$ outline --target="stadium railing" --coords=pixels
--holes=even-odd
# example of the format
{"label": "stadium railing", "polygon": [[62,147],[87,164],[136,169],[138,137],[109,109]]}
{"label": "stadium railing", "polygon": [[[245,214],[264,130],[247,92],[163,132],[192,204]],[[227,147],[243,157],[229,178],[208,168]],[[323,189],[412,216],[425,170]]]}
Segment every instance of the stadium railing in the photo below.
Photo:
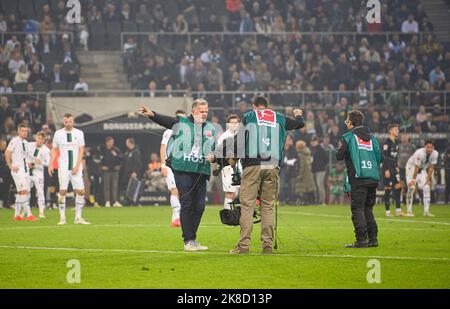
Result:
{"label": "stadium railing", "polygon": [[[236,100],[246,94],[246,103],[250,103],[249,99],[256,94],[262,94],[273,100],[273,105],[277,107],[298,106],[303,107],[310,103],[316,103],[316,105],[323,106],[322,109],[335,110],[335,106],[338,98],[343,96],[352,97],[349,101],[350,107],[354,104],[358,104],[358,100],[359,92],[354,90],[342,92],[338,91],[309,91],[289,90],[267,91],[251,90],[242,92],[238,91],[205,91],[200,93],[207,99],[211,98],[210,106],[215,107],[225,107],[237,109],[240,101]],[[428,107],[438,104],[443,108],[443,112],[446,113],[450,107],[450,91],[432,91],[428,92],[408,91],[399,90],[393,91],[372,91],[368,90],[368,102],[374,102],[381,99],[384,104],[375,104],[375,110],[384,110],[389,103],[389,97],[401,95],[399,106],[406,107],[412,110],[416,110],[422,103]],[[131,96],[136,97],[149,97],[149,90],[91,90],[91,91],[81,93],[86,96],[116,96],[127,97]],[[154,92],[157,97],[178,96],[185,96],[198,97],[198,92],[194,91],[176,90],[170,91],[158,90]],[[56,97],[59,96],[82,95],[80,92],[52,90],[49,94]],[[367,104],[359,107],[363,109],[367,108]],[[328,106],[324,102],[332,102]],[[282,100],[281,104],[278,102]]]}
{"label": "stadium railing", "polygon": [[430,35],[436,38],[447,36],[448,32],[422,32],[414,33],[392,32],[272,32],[268,33],[250,32],[187,32],[183,33],[173,32],[137,32],[123,31],[120,36],[122,48],[128,37],[144,37],[152,36],[158,38],[165,38],[163,37],[176,38],[179,43],[181,38],[186,37],[185,43],[193,43],[198,37],[218,37],[222,41],[227,37],[247,38],[251,37],[258,42],[258,38],[272,38],[281,37],[285,39],[291,38],[299,36],[304,37],[315,37],[319,39],[332,36],[335,37],[346,37],[351,39],[353,44],[358,43],[361,39],[366,38],[370,40],[375,40],[379,42],[388,43],[396,35],[398,35],[402,41],[403,39],[417,37],[419,45]]}

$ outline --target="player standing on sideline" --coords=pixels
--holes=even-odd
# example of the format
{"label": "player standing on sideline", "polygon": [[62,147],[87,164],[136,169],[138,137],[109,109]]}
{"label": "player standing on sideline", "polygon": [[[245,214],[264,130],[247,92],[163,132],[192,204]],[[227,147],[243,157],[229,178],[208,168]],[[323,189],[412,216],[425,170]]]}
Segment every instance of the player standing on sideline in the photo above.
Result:
{"label": "player standing on sideline", "polygon": [[28,151],[28,155],[30,159],[29,173],[30,175],[30,189],[33,185],[36,189],[37,200],[39,209],[39,218],[45,218],[44,212],[45,208],[44,178],[44,166],[49,166],[50,160],[50,150],[44,145],[45,137],[45,132],[38,132],[36,135],[36,141],[29,143]]}
{"label": "player standing on sideline", "polygon": [[[171,193],[170,199],[170,203],[172,208],[172,220],[170,226],[173,227],[180,227],[180,209],[181,205],[179,199],[179,194],[176,186],[175,177],[170,167],[166,166],[166,160],[170,155],[173,146],[172,141],[173,129],[166,129],[163,134],[163,137],[161,143],[160,150],[161,166],[163,175],[166,177],[166,182],[167,186]],[[186,117],[186,113],[181,110],[177,110],[175,114],[178,117]]]}
{"label": "player standing on sideline", "polygon": [[400,200],[401,193],[400,170],[398,164],[398,159],[399,145],[398,141],[399,133],[399,126],[396,124],[390,124],[387,129],[389,136],[387,140],[384,143],[382,147],[383,158],[382,171],[385,193],[384,198],[387,217],[391,217],[390,205],[391,191],[396,204],[396,209],[395,216],[402,216],[406,215],[402,212]]}
{"label": "player standing on sideline", "polygon": [[434,148],[434,144],[430,141],[426,141],[424,147],[417,150],[409,159],[406,166],[406,178],[408,187],[407,198],[407,216],[413,217],[412,207],[414,195],[416,188],[416,184],[419,189],[423,191],[424,216],[433,217],[435,216],[429,212],[431,197],[432,178],[434,171],[434,167],[437,163],[439,154]]}
{"label": "player standing on sideline", "polygon": [[[228,165],[223,168],[221,172],[222,176],[223,191],[225,192],[224,203],[224,209],[230,209],[230,203],[234,202],[238,192],[240,186],[232,186],[232,180],[234,171],[232,166]],[[234,114],[230,114],[227,118],[227,129],[218,139],[217,144],[220,145],[229,138],[233,138],[237,133],[238,128],[240,121],[239,115]],[[243,171],[239,160],[236,162],[238,170]]]}
{"label": "player standing on sideline", "polygon": [[83,132],[73,127],[74,120],[72,114],[64,114],[64,128],[56,131],[53,140],[53,146],[50,166],[48,169],[49,175],[52,176],[53,172],[52,166],[56,156],[56,150],[60,150],[58,177],[59,175],[59,201],[60,221],[57,225],[66,225],[65,211],[66,203],[66,196],[69,180],[71,183],[76,195],[75,202],[76,211],[74,224],[91,224],[82,218],[82,209],[85,201],[84,197],[85,193],[83,177],[83,168],[82,164],[85,144]]}
{"label": "player standing on sideline", "polygon": [[351,205],[352,219],[356,240],[354,243],[346,245],[347,248],[357,248],[378,247],[378,242],[377,237],[378,233],[378,229],[373,212],[373,207],[376,201],[376,191],[380,178],[380,166],[382,159],[381,151],[377,140],[366,126],[363,126],[364,120],[364,115],[359,111],[354,111],[349,112],[348,117],[345,123],[349,132],[343,135],[341,140],[341,144],[336,155],[337,160],[345,160],[346,162],[349,183],[351,188]]}
{"label": "player standing on sideline", "polygon": [[15,204],[15,212],[14,221],[20,221],[24,219],[20,215],[22,207],[26,216],[26,220],[31,221],[35,221],[38,219],[32,215],[29,202],[30,198],[29,192],[30,190],[30,182],[28,172],[29,172],[28,167],[29,160],[28,155],[28,143],[26,139],[29,130],[28,126],[24,124],[20,124],[18,127],[18,136],[17,136],[11,140],[6,150],[5,155],[6,162],[11,171],[12,177],[16,186],[17,192]]}

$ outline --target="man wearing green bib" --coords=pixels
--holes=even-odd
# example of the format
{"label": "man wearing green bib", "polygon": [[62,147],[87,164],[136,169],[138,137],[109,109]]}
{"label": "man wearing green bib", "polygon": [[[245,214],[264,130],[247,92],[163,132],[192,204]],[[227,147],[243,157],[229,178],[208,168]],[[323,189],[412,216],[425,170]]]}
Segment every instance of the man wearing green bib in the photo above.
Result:
{"label": "man wearing green bib", "polygon": [[208,103],[202,99],[196,99],[192,106],[192,114],[188,117],[179,116],[172,117],[156,113],[145,107],[141,107],[140,114],[146,116],[165,128],[173,130],[173,138],[172,151],[165,164],[170,167],[174,173],[176,186],[180,196],[180,219],[185,251],[204,251],[209,248],[201,245],[197,240],[197,231],[205,208],[206,198],[206,183],[211,174],[210,162],[205,158],[213,151],[215,144],[215,128],[211,123],[207,121],[208,111]]}
{"label": "man wearing green bib", "polygon": [[355,231],[356,240],[354,243],[346,245],[347,248],[357,248],[378,247],[378,242],[377,238],[378,230],[377,225],[373,213],[373,207],[376,201],[376,189],[380,180],[380,166],[382,159],[379,143],[367,127],[363,126],[364,116],[360,111],[350,111],[345,123],[349,131],[342,136],[341,143],[336,156],[338,160],[345,160],[347,165],[348,181],[351,187],[351,203],[352,219]]}

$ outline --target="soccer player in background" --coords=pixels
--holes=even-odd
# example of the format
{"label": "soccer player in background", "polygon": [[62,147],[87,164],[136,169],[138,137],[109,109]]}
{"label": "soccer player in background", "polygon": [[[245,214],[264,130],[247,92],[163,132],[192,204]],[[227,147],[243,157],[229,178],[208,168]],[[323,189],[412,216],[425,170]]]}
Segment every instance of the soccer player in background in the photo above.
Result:
{"label": "soccer player in background", "polygon": [[[221,172],[222,176],[222,180],[223,190],[225,194],[224,201],[224,209],[230,209],[230,204],[234,201],[237,196],[239,190],[239,186],[233,186],[232,183],[233,174],[234,174],[233,166],[230,165],[223,167]],[[225,141],[230,138],[234,137],[237,133],[238,128],[240,121],[239,115],[234,114],[230,114],[227,118],[227,129],[218,139],[217,144],[220,145]],[[242,171],[242,169],[239,159],[236,164],[238,170]]]}
{"label": "soccer player in background", "polygon": [[396,204],[396,209],[395,216],[404,216],[401,207],[400,199],[401,195],[400,168],[398,164],[399,142],[398,144],[399,128],[397,124],[390,124],[387,129],[389,135],[387,140],[383,144],[382,148],[383,158],[382,171],[385,193],[384,198],[387,218],[392,216],[390,209],[391,192],[393,193],[393,197]]}
{"label": "soccer player in background", "polygon": [[[180,227],[180,209],[181,205],[179,199],[179,194],[177,189],[174,175],[170,167],[166,166],[166,159],[169,157],[172,150],[172,141],[173,129],[166,129],[163,134],[160,149],[160,153],[161,167],[162,173],[166,178],[166,182],[167,186],[171,193],[170,199],[170,203],[172,208],[172,220],[170,226],[173,227]],[[186,117],[186,113],[181,110],[177,110],[175,116]]]}
{"label": "soccer player in background", "polygon": [[434,148],[434,144],[430,141],[426,141],[424,147],[417,150],[409,159],[406,166],[406,178],[408,187],[407,198],[407,216],[412,217],[414,216],[412,209],[414,195],[416,188],[416,184],[418,189],[423,191],[424,216],[435,217],[430,212],[431,193],[432,181],[434,171],[434,167],[437,163],[439,154]]}
{"label": "soccer player in background", "polygon": [[91,224],[82,218],[82,208],[85,202],[85,193],[83,177],[83,168],[82,164],[85,144],[84,133],[80,130],[73,127],[74,121],[73,115],[69,114],[64,114],[64,128],[60,129],[56,131],[53,140],[53,145],[51,161],[48,171],[51,177],[53,173],[53,163],[56,157],[56,151],[59,150],[60,156],[58,161],[59,165],[58,175],[59,177],[59,201],[60,221],[57,225],[66,225],[65,211],[66,205],[66,195],[69,182],[71,182],[75,195],[75,224]]}
{"label": "soccer player in background", "polygon": [[30,159],[29,171],[30,189],[33,185],[36,189],[36,193],[39,211],[39,218],[45,218],[44,212],[45,208],[44,178],[44,166],[48,166],[50,162],[50,151],[44,143],[45,139],[45,132],[38,132],[36,135],[36,141],[29,143],[28,151],[28,155]]}
{"label": "soccer player in background", "polygon": [[30,189],[29,170],[28,166],[29,162],[28,151],[28,143],[26,139],[28,135],[29,130],[28,126],[24,124],[20,124],[18,127],[18,135],[10,141],[5,153],[6,162],[11,171],[11,174],[17,190],[15,205],[15,212],[14,221],[20,221],[24,219],[20,215],[22,207],[27,218],[24,220],[35,221],[38,219],[32,215],[30,207],[30,194],[29,196]]}

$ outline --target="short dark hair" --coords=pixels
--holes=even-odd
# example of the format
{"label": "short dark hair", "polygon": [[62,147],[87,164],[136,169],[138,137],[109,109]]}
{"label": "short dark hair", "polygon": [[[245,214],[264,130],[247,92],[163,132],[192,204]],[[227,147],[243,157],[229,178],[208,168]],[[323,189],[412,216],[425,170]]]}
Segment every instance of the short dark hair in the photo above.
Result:
{"label": "short dark hair", "polygon": [[134,145],[135,145],[135,139],[131,137],[127,139],[128,141]]}
{"label": "short dark hair", "polygon": [[70,113],[65,113],[64,116],[64,118],[70,118],[74,116]]}
{"label": "short dark hair", "polygon": [[427,145],[430,144],[434,146],[434,142],[431,140],[426,140],[424,144],[425,147]]}
{"label": "short dark hair", "polygon": [[25,123],[20,123],[18,126],[18,130],[22,128],[29,128],[29,126]]}
{"label": "short dark hair", "polygon": [[348,118],[351,122],[354,127],[362,126],[362,125],[364,122],[364,117],[363,113],[357,110],[353,110],[348,113]]}
{"label": "short dark hair", "polygon": [[228,124],[231,120],[236,119],[240,122],[240,118],[239,117],[237,114],[230,114],[227,118],[227,122]]}
{"label": "short dark hair", "polygon": [[187,113],[183,110],[180,109],[176,111],[175,114],[176,115],[181,114],[185,114]]}
{"label": "short dark hair", "polygon": [[112,140],[114,140],[114,138],[110,136],[106,137],[105,141],[108,142]]}
{"label": "short dark hair", "polygon": [[269,103],[267,98],[263,96],[258,95],[253,98],[252,103],[255,106],[261,106],[268,107]]}
{"label": "short dark hair", "polygon": [[399,125],[394,123],[395,124],[390,124],[387,126],[387,130],[388,134],[393,128],[399,128]]}

